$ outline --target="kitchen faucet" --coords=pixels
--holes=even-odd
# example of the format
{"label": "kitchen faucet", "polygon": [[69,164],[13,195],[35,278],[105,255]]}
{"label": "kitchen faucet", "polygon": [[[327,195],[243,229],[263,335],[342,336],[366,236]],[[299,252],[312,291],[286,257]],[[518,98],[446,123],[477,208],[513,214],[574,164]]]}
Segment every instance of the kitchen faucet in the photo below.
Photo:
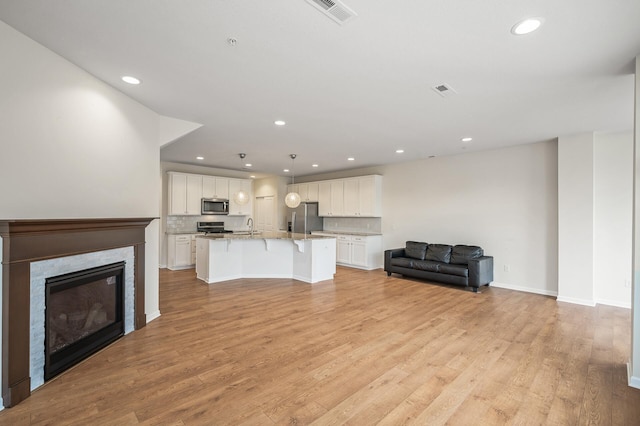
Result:
{"label": "kitchen faucet", "polygon": [[253,235],[254,233],[254,222],[252,218],[251,217],[247,219],[247,224],[249,227],[250,235]]}

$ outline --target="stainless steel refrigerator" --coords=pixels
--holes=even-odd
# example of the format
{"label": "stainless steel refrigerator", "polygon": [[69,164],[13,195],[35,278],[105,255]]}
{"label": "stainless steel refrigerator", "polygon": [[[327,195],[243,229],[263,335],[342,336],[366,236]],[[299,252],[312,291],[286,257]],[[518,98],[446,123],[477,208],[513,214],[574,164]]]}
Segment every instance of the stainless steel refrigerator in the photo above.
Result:
{"label": "stainless steel refrigerator", "polygon": [[297,233],[303,233],[308,234],[314,231],[319,231],[323,230],[323,218],[318,216],[318,202],[302,202],[296,209],[289,208],[288,220],[291,224],[291,231]]}

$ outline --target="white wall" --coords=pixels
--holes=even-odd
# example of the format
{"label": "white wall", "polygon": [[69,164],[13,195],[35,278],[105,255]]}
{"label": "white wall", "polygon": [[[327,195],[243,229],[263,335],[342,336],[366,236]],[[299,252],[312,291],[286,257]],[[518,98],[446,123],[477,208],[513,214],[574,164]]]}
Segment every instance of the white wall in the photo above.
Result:
{"label": "white wall", "polygon": [[594,188],[594,137],[592,133],[560,137],[558,143],[558,212],[559,238],[558,242],[559,254],[558,300],[588,305],[595,305],[593,285],[594,262],[593,245],[594,219]]}
{"label": "white wall", "polygon": [[633,164],[633,136],[631,132],[607,134],[596,133],[594,139],[594,239],[593,245],[594,265],[594,298],[597,303],[631,308],[631,282],[632,260],[631,252],[632,242]]}
{"label": "white wall", "polygon": [[[46,218],[159,217],[159,173],[158,115],[0,21],[0,141],[0,219]],[[152,225],[146,237],[151,256],[146,256],[146,312],[152,315],[158,312],[158,283],[156,250],[158,238],[157,225]]]}
{"label": "white wall", "polygon": [[494,256],[494,285],[544,294],[557,295],[557,142],[551,141],[482,152],[472,152],[405,163],[299,178],[299,182],[371,174],[383,174],[383,207],[382,230],[385,249],[403,247],[406,240],[417,240],[436,243],[481,245],[487,255]]}

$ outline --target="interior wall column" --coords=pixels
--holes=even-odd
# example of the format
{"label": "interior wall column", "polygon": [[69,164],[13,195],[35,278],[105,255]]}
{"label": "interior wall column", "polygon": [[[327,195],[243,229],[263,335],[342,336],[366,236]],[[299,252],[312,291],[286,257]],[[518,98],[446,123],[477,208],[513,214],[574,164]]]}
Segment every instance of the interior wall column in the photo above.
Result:
{"label": "interior wall column", "polygon": [[631,354],[629,365],[629,385],[640,389],[640,55],[635,60],[635,92],[634,97],[635,101],[634,116],[634,175],[633,198],[633,269],[632,300],[632,321]]}
{"label": "interior wall column", "polygon": [[582,133],[558,138],[558,292],[557,301],[567,302],[591,306],[595,306],[594,291],[594,145],[594,133]]}

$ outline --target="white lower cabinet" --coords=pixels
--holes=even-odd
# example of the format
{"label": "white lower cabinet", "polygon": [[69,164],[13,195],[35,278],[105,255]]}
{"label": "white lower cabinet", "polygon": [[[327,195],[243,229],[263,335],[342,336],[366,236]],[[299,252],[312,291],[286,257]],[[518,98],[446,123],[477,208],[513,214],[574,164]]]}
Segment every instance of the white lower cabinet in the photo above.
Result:
{"label": "white lower cabinet", "polygon": [[340,234],[333,234],[330,232],[313,232],[313,234],[326,235],[332,236],[336,238],[336,263],[342,266],[346,266],[369,270],[382,268],[383,264],[382,236],[378,235],[368,236]]}
{"label": "white lower cabinet", "polygon": [[168,235],[168,249],[167,268],[171,270],[176,270],[193,268],[196,262],[195,255],[196,254],[195,247],[195,235],[187,234],[183,234],[179,235]]}

